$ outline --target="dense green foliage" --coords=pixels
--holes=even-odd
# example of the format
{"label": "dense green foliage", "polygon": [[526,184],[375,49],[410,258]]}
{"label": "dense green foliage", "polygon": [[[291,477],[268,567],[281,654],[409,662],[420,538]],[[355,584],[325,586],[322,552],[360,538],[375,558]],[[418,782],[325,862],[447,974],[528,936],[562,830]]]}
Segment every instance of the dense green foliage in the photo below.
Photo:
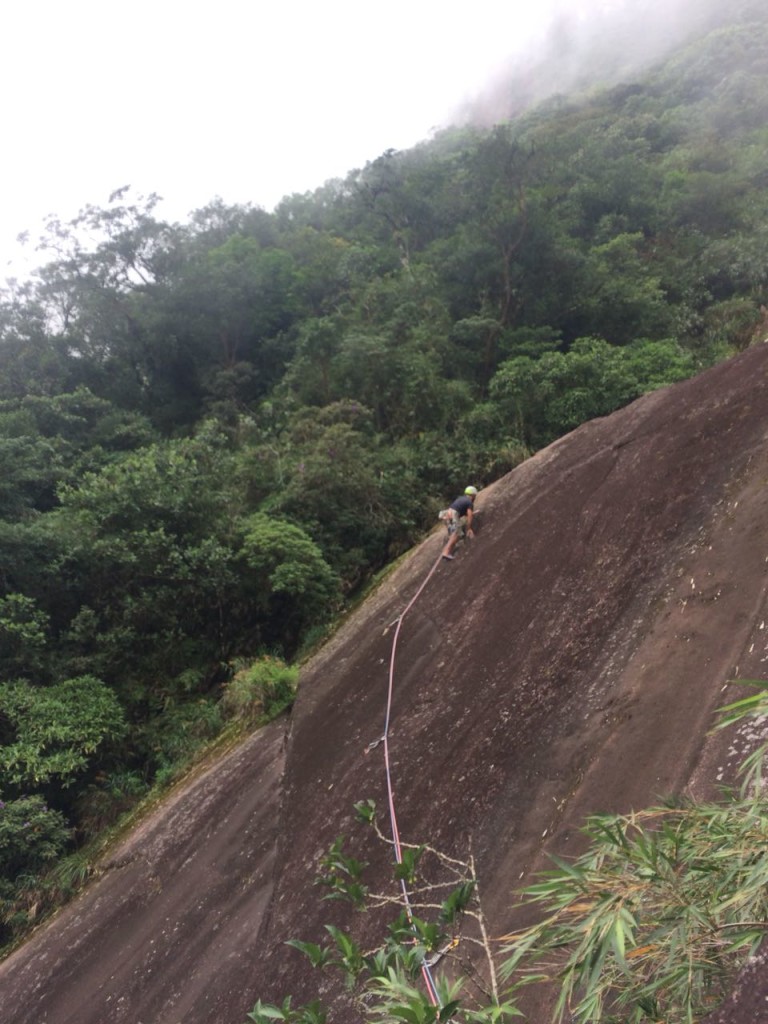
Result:
{"label": "dense green foliage", "polygon": [[[290,660],[319,638],[350,596],[434,524],[435,511],[467,483],[486,484],[562,433],[748,345],[765,330],[768,277],[768,127],[768,30],[764,13],[748,2],[734,9],[723,23],[632,83],[573,99],[558,97],[494,128],[454,128],[407,152],[391,152],[310,194],[286,197],[273,213],[215,202],[180,225],[156,217],[157,199],[116,191],[105,208],[89,207],[69,225],[52,220],[40,247],[46,261],[32,280],[7,286],[0,305],[0,783],[5,804],[40,796],[83,838],[110,821],[224,725],[222,696],[242,665],[267,655]],[[29,872],[43,863],[30,853]]]}

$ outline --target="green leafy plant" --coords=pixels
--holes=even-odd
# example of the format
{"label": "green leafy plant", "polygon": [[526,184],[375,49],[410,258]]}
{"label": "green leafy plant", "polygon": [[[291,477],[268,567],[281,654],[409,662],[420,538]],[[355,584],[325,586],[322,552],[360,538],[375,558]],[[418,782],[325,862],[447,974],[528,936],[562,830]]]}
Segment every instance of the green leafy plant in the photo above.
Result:
{"label": "green leafy plant", "polygon": [[[168,700],[161,711],[152,717],[137,734],[145,753],[145,762],[153,771],[155,781],[161,785],[172,782],[186,768],[197,753],[210,741],[216,738],[222,729],[223,717],[219,703],[210,697],[201,697],[196,699],[180,701]],[[135,782],[129,779],[129,784],[134,788]]]}
{"label": "green leafy plant", "polygon": [[0,802],[0,941],[5,941],[35,918],[46,897],[41,879],[46,868],[62,855],[71,838],[71,830],[62,814],[48,806],[42,796],[32,795]]}
{"label": "green leafy plant", "polygon": [[[557,867],[524,892],[527,899],[545,910],[541,923],[508,938],[503,974],[507,978],[536,969],[560,986],[554,1017],[596,1022],[694,1024],[721,1001],[738,967],[761,945],[768,926],[768,801],[760,779],[760,766],[767,752],[765,743],[744,761],[745,783],[740,795],[729,794],[719,803],[666,805],[629,815],[591,817],[585,829],[591,843],[588,851],[572,863],[556,860]],[[722,727],[749,715],[764,716],[768,713],[768,685],[752,681],[758,692],[723,709]]]}
{"label": "green leafy plant", "polygon": [[123,711],[113,691],[100,680],[92,676],[83,676],[46,687],[34,686],[23,680],[0,684],[0,723],[5,720],[8,735],[0,751],[0,782],[5,787],[41,783],[57,777],[66,787],[85,768],[90,758],[101,744],[118,738],[126,731]]}
{"label": "green leafy plant", "polygon": [[[463,862],[425,845],[401,844],[400,859],[392,865],[392,891],[374,891],[364,878],[368,864],[344,851],[345,837],[338,837],[321,861],[321,872],[316,882],[326,889],[325,899],[348,901],[357,911],[392,910],[396,913],[384,927],[383,941],[372,949],[364,949],[353,935],[327,923],[327,941],[319,943],[291,940],[286,944],[305,955],[315,969],[334,970],[343,977],[348,998],[366,1020],[412,1024],[431,1024],[451,1020],[468,1024],[496,1024],[521,1015],[513,1001],[514,991],[530,979],[512,983],[502,999],[499,994],[492,945],[485,927],[473,857]],[[326,1012],[316,1001],[295,1009],[288,997],[280,1007],[258,1002],[247,1018],[260,1024],[279,1019],[294,1024],[312,1024],[326,1020]],[[366,800],[354,805],[359,820],[373,829],[378,840],[389,846],[394,844],[379,829],[374,801]],[[451,981],[436,979],[426,989],[422,978],[443,962],[450,963]],[[483,969],[479,971],[472,957],[461,952],[466,947],[483,951]],[[403,907],[402,884],[410,889],[408,904]]]}
{"label": "green leafy plant", "polygon": [[289,996],[280,1007],[265,1005],[259,1000],[252,1011],[247,1014],[247,1019],[258,1024],[270,1024],[274,1021],[282,1021],[288,1024],[326,1024],[327,1015],[316,1001],[294,1010],[291,1005],[291,1000]]}
{"label": "green leafy plant", "polygon": [[267,721],[274,718],[292,705],[295,695],[299,672],[297,668],[288,665],[279,658],[265,656],[239,668],[225,688],[220,702],[224,713],[228,717],[238,717],[254,723]]}
{"label": "green leafy plant", "polygon": [[30,795],[7,801],[0,800],[0,872],[4,878],[13,878],[24,872],[37,869],[52,861],[62,852],[70,838],[70,831],[62,814],[48,807],[42,796]]}

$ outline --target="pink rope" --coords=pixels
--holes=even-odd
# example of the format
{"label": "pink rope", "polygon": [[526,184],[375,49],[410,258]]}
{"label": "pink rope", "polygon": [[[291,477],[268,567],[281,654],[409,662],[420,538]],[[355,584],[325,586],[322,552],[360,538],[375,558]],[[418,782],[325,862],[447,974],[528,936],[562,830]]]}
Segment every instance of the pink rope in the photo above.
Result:
{"label": "pink rope", "polygon": [[[394,689],[394,669],[397,644],[401,627],[404,619],[423,591],[441,562],[442,553],[437,559],[419,588],[397,620],[397,626],[393,639],[391,651],[385,723],[383,735],[385,765],[388,801],[392,836],[397,865],[402,863],[402,851],[394,799],[388,740]],[[422,961],[421,970],[432,1005],[439,1006],[440,1002],[433,976],[426,962]],[[413,921],[412,905],[405,880],[401,878],[401,886],[404,904],[409,922]]]}

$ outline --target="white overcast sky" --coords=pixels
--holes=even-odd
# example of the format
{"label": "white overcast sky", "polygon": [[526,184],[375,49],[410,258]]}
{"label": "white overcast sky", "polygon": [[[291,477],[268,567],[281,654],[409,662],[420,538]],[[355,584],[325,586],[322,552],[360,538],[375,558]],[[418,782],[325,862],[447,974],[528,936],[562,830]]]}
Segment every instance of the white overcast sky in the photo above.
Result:
{"label": "white overcast sky", "polygon": [[[134,193],[158,192],[165,200],[158,213],[172,220],[186,220],[188,213],[218,196],[229,203],[250,203],[270,209],[283,195],[310,190],[372,160],[389,148],[409,148],[446,123],[462,100],[477,93],[512,54],[533,45],[559,0],[379,0],[130,0],[20,0],[6,6],[0,50],[0,81],[4,98],[2,182],[0,193],[0,279],[24,271],[16,236],[27,229],[35,239],[47,214],[70,220],[84,204],[105,205],[112,190],[130,184]],[[39,261],[28,246],[26,260]]]}

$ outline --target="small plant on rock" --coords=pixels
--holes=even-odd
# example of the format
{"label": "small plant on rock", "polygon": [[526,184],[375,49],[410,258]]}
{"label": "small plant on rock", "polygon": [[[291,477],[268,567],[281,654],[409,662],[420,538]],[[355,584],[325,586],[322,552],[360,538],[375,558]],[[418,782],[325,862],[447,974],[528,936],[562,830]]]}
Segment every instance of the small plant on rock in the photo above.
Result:
{"label": "small plant on rock", "polygon": [[[366,881],[366,864],[344,850],[345,840],[340,836],[323,857],[317,883],[326,890],[325,899],[346,901],[360,911],[393,910],[393,915],[384,927],[381,943],[367,949],[352,935],[331,924],[325,926],[329,938],[321,943],[292,940],[287,944],[305,954],[314,968],[337,971],[343,976],[349,999],[364,1020],[429,1024],[450,1020],[467,1024],[499,1024],[522,1015],[512,1001],[514,990],[532,979],[509,985],[502,997],[497,982],[497,968],[480,901],[473,856],[462,862],[427,845],[401,844],[401,862],[394,864],[391,891],[373,890]],[[257,1002],[247,1019],[255,1024],[278,1020],[291,1024],[324,1024],[329,1013],[317,1000],[295,1008],[290,997],[279,1006]],[[380,831],[373,801],[356,803],[357,817],[372,827],[380,841],[390,846],[395,844]],[[434,979],[438,965],[447,977]]]}
{"label": "small plant on rock", "polygon": [[221,708],[228,718],[241,718],[253,724],[270,721],[292,705],[294,700],[299,671],[276,657],[265,656],[249,663],[240,665],[231,680],[226,686],[221,701]]}

